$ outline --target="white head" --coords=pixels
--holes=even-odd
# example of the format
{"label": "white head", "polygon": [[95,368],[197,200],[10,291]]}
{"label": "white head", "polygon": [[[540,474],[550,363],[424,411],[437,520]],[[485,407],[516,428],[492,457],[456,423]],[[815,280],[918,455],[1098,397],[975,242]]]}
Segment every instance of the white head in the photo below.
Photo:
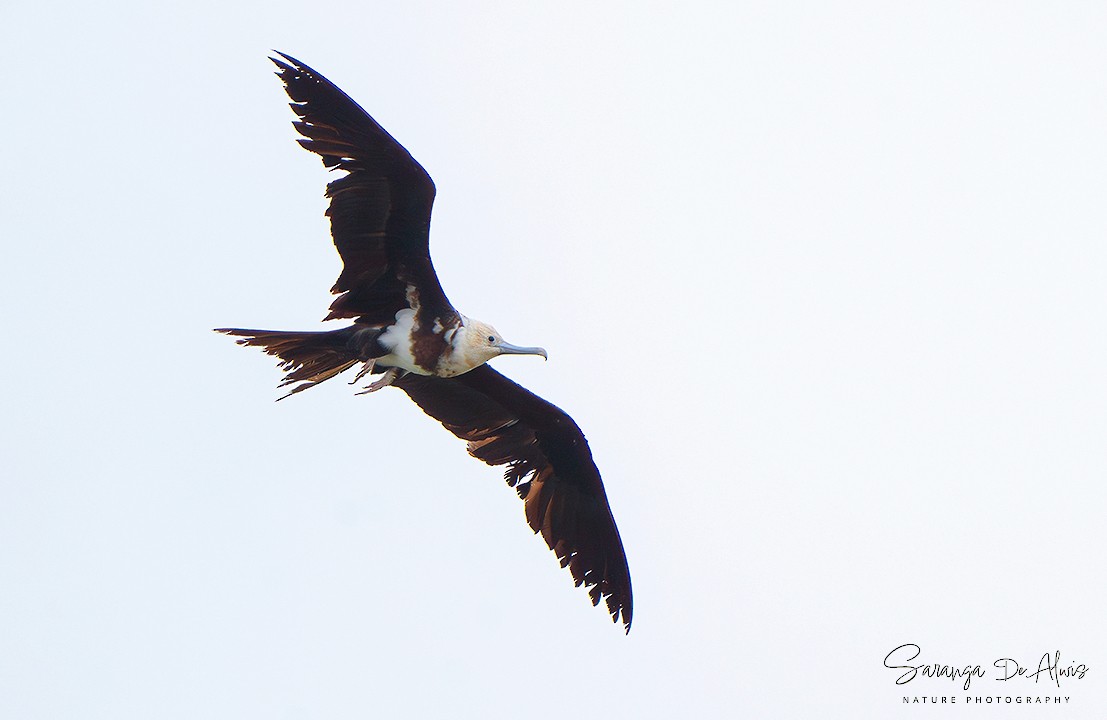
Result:
{"label": "white head", "polygon": [[500,355],[508,354],[539,355],[547,359],[547,352],[541,347],[522,347],[513,345],[504,341],[501,334],[490,325],[480,321],[465,317],[462,325],[457,331],[452,342],[455,358],[460,355],[461,364],[465,365],[467,370],[472,369]]}

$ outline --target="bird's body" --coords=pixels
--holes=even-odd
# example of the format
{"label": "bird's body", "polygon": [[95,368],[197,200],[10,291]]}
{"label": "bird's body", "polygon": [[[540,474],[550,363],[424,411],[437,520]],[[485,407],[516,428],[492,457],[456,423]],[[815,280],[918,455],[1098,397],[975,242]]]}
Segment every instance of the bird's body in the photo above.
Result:
{"label": "bird's body", "polygon": [[499,333],[488,324],[463,316],[448,319],[434,318],[429,328],[419,324],[415,310],[407,308],[397,312],[394,322],[384,327],[377,343],[389,353],[377,359],[377,364],[423,375],[432,375],[440,377],[453,377],[467,372],[501,354],[532,354],[546,356],[543,348],[523,348],[505,343]]}
{"label": "bird's body", "polygon": [[304,64],[282,54],[285,62],[274,59],[300,121],[295,124],[305,148],[320,155],[327,167],[348,172],[327,186],[332,236],[345,265],[332,291],[338,295],[325,319],[354,318],[353,324],[336,330],[310,332],[219,329],[280,358],[286,375],[282,385],[296,384],[285,398],[361,364],[355,382],[370,373],[382,376],[363,390],[368,393],[393,384],[406,392],[422,409],[469,443],[469,453],[492,465],[508,464],[505,478],[525,501],[526,517],[533,530],[541,534],[579,584],[588,585],[594,604],[605,598],[612,617],[630,627],[632,612],[630,577],[622,544],[584,434],[567,414],[497,373],[485,363],[501,354],[547,355],[543,348],[511,346],[492,326],[459,313],[446,298],[431,263],[428,244],[430,213],[436,189],[427,172],[377,122],[333,84]]}

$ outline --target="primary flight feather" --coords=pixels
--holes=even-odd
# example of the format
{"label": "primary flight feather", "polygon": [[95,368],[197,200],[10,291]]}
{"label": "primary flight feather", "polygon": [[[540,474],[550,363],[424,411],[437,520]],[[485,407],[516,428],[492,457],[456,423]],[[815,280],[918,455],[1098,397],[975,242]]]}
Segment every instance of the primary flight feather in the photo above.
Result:
{"label": "primary flight feather", "polygon": [[325,77],[292,57],[280,53],[274,61],[299,120],[295,124],[303,147],[320,156],[326,167],[346,172],[327,186],[332,237],[344,266],[331,292],[337,295],[325,320],[353,318],[353,324],[332,331],[298,332],[226,328],[218,330],[279,358],[286,374],[281,386],[293,386],[285,398],[360,365],[354,382],[369,374],[381,376],[360,392],[365,394],[391,385],[406,392],[418,406],[456,436],[467,441],[470,454],[491,465],[506,465],[505,478],[524,501],[526,521],[548,544],[579,585],[587,586],[593,605],[605,600],[608,612],[629,631],[632,619],[632,589],[626,557],[600,476],[582,431],[566,413],[497,372],[485,363],[502,354],[546,355],[545,349],[508,344],[492,326],[459,313],[448,300],[431,263],[428,240],[435,185],[423,167],[365,111]]}

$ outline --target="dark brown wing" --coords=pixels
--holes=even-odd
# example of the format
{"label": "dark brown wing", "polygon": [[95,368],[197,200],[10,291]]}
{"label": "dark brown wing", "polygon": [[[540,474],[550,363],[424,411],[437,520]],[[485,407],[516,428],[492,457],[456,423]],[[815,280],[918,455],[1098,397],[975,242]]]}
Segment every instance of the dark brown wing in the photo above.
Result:
{"label": "dark brown wing", "polygon": [[[367,113],[334,84],[308,66],[287,55],[277,53],[288,62],[272,59],[292,101],[291,106],[300,119],[294,126],[306,138],[299,141],[303,147],[320,155],[327,168],[345,170],[348,174],[326,186],[333,239],[345,265],[331,292],[338,294],[326,319],[358,317],[365,324],[391,324],[397,311],[414,303],[428,323],[457,316],[437,280],[429,255],[429,227],[435,188],[432,179],[416,160]],[[417,291],[413,298],[406,296],[409,284]]]}
{"label": "dark brown wing", "polygon": [[577,585],[586,585],[594,605],[605,597],[608,610],[617,623],[621,617],[629,633],[632,617],[632,587],[625,553],[598,471],[583,433],[567,414],[484,364],[453,379],[409,374],[395,382],[429,415],[440,421],[452,433],[467,441],[470,454],[491,465],[509,465],[504,477],[525,501],[525,517],[536,534],[540,532],[563,566],[570,568]]}

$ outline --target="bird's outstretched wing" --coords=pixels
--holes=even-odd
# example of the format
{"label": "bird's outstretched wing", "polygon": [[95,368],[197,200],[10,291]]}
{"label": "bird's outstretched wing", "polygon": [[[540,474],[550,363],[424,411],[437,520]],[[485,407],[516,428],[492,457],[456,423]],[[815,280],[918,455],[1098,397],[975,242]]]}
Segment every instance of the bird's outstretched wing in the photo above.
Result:
{"label": "bird's outstretched wing", "polygon": [[298,141],[305,148],[321,156],[325,166],[349,173],[327,185],[333,241],[345,265],[331,292],[338,294],[326,319],[355,317],[370,325],[393,323],[396,311],[412,305],[428,323],[457,316],[446,297],[431,264],[428,245],[430,219],[435,192],[433,181],[417,161],[359,105],[317,71],[289,56],[277,52],[284,61],[273,58],[299,120],[293,124],[304,138]]}
{"label": "bird's outstretched wing", "polygon": [[470,454],[491,465],[509,465],[504,477],[525,502],[525,517],[535,533],[540,533],[564,566],[569,568],[577,584],[587,586],[594,605],[603,598],[614,621],[622,620],[629,633],[632,617],[632,587],[625,553],[598,471],[583,433],[566,413],[484,364],[467,373],[451,378],[409,374],[393,383],[404,390],[427,414],[440,421],[450,432],[467,441]]}

